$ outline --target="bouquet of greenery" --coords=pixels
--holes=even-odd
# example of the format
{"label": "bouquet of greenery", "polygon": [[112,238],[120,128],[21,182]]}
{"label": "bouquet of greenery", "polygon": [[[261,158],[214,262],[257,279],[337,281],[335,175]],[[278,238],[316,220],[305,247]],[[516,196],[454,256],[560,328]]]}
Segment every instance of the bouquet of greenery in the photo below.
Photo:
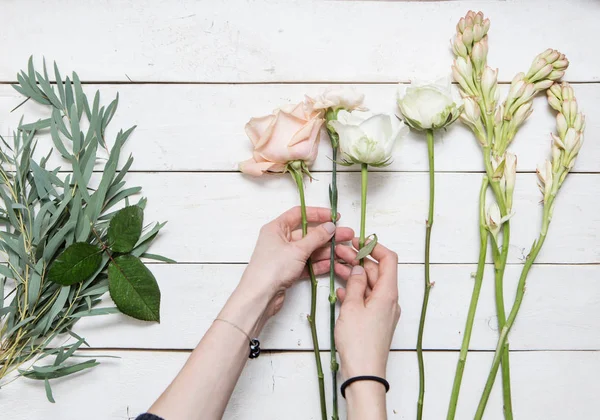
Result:
{"label": "bouquet of greenery", "polygon": [[[75,322],[82,317],[121,312],[138,319],[158,322],[160,315],[160,290],[154,277],[141,261],[141,257],[170,262],[166,258],[146,252],[164,223],[143,227],[143,212],[147,200],[143,198],[131,205],[128,199],[141,191],[141,187],[127,187],[124,178],[133,162],[131,155],[122,168],[117,170],[121,149],[135,127],[119,132],[110,151],[105,140],[105,132],[118,107],[118,96],[106,107],[100,105],[100,95],[98,91],[90,104],[76,73],[63,80],[55,64],[55,85],[51,83],[44,63],[43,74],[36,72],[30,58],[27,72],[18,73],[18,84],[13,87],[28,99],[50,107],[49,118],[26,124],[22,120],[13,136],[12,147],[3,138],[0,147],[0,250],[5,257],[0,269],[0,387],[21,376],[45,381],[48,399],[53,402],[49,380],[71,374],[98,365],[95,358],[76,363],[71,360],[80,356],[74,352],[87,342],[71,330]],[[53,148],[41,159],[36,159],[37,139],[39,132],[49,132],[55,148],[67,163],[67,167],[49,169],[48,164]],[[108,291],[117,307],[95,307]],[[109,155],[99,172],[93,172],[102,148]],[[39,361],[48,357],[53,362],[40,366]]]}

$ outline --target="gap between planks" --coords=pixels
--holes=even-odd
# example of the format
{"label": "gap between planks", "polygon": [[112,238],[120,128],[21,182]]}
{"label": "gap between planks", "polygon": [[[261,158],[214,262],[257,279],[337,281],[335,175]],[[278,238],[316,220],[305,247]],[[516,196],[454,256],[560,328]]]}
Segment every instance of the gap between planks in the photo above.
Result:
{"label": "gap between planks", "polygon": [[[325,85],[381,85],[410,84],[412,80],[405,79],[401,80],[367,81],[268,81],[248,81],[244,82],[226,81],[150,81],[138,81],[108,80],[96,81],[92,80],[86,81],[81,81],[81,85]],[[600,80],[586,80],[582,81],[560,80],[574,85],[593,84],[600,84]],[[0,85],[11,85],[19,83],[16,81],[0,81]],[[510,85],[512,81],[499,81],[498,85]],[[452,85],[458,85],[454,81]],[[56,82],[51,82],[51,84],[56,84]]]}
{"label": "gap between planks", "polygon": [[[182,349],[162,348],[128,348],[106,347],[89,347],[87,348],[81,348],[76,351],[81,352],[119,352],[174,353],[190,353],[195,349],[189,348]],[[596,353],[600,353],[600,349],[545,349],[530,349],[510,350],[511,354],[520,353],[545,352],[546,353],[572,353],[577,352]],[[310,354],[314,354],[313,349],[261,349],[261,354],[302,354],[306,353]],[[427,353],[460,353],[460,349],[422,349]],[[469,353],[495,353],[495,349],[470,349]],[[400,349],[390,349],[390,353],[416,353],[416,350]],[[320,353],[325,354],[331,353],[329,350],[321,350]]]}

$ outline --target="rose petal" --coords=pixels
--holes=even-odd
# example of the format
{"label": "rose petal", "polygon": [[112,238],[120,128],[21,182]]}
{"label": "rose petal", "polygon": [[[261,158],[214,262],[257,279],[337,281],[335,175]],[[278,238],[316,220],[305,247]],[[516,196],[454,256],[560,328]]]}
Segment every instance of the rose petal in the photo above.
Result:
{"label": "rose petal", "polygon": [[273,128],[274,123],[276,119],[274,115],[268,115],[266,116],[253,118],[245,125],[245,129],[246,133],[256,148],[261,147],[267,140],[271,135]]}
{"label": "rose petal", "polygon": [[257,162],[253,159],[249,159],[239,164],[239,170],[244,173],[254,176],[259,176],[263,175],[265,171],[271,170],[275,164],[271,162]]}

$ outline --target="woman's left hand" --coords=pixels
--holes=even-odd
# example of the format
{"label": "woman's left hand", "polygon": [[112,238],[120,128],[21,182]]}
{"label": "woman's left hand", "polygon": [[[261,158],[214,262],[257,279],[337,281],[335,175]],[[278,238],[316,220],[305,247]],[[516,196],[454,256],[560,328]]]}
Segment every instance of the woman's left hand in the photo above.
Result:
{"label": "woman's left hand", "polygon": [[270,303],[266,315],[271,316],[278,312],[283,303],[286,289],[293,285],[299,278],[308,277],[307,262],[310,257],[315,276],[326,273],[330,270],[330,246],[329,242],[335,232],[336,240],[341,242],[351,240],[355,234],[352,229],[345,227],[336,227],[331,220],[331,212],[329,208],[306,207],[307,219],[309,223],[322,223],[318,226],[309,227],[307,235],[302,236],[300,207],[294,207],[262,227],[252,256],[238,287],[242,289],[251,289],[267,295]]}

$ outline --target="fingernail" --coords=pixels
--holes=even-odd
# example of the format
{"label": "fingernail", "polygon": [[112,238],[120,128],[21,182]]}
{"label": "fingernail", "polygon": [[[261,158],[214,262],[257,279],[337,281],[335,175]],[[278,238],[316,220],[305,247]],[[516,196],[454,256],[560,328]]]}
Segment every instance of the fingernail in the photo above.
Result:
{"label": "fingernail", "polygon": [[362,266],[358,265],[357,265],[353,267],[351,271],[351,275],[361,275],[364,273],[364,269]]}
{"label": "fingernail", "polygon": [[336,228],[335,224],[331,222],[327,222],[323,224],[323,228],[331,235],[332,234],[335,232]]}

